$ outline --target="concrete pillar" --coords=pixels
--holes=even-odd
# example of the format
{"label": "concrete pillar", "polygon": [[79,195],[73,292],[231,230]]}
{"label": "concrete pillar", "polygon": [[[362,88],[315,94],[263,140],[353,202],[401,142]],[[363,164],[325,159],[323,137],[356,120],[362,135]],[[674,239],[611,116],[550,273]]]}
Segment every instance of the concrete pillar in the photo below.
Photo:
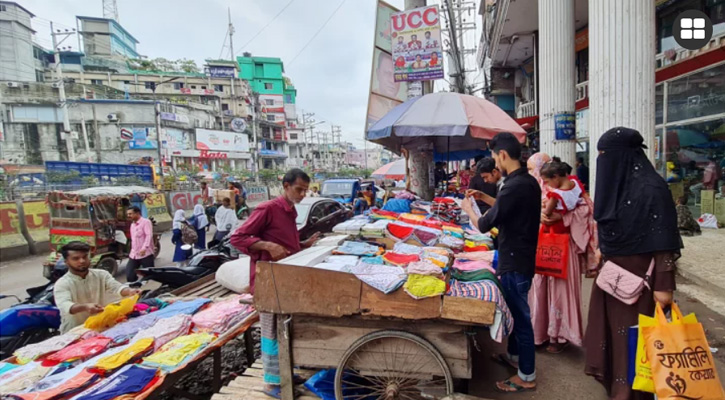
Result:
{"label": "concrete pillar", "polygon": [[655,2],[647,1],[615,0],[589,0],[589,67],[590,71],[589,94],[590,105],[589,118],[590,152],[590,187],[595,188],[597,148],[597,143],[601,135],[612,127],[623,126],[638,130],[643,136],[648,147],[647,155],[653,161],[655,134],[655,27]]}
{"label": "concrete pillar", "polygon": [[433,147],[432,143],[427,143],[421,139],[422,143],[407,148],[409,155],[408,163],[410,175],[409,180],[406,185],[408,189],[414,192],[424,200],[431,201],[435,195],[434,184],[434,166]]}
{"label": "concrete pillar", "polygon": [[575,0],[539,0],[539,11],[538,15],[539,31],[539,82],[540,144],[541,151],[551,156],[556,156],[573,166],[576,160],[576,144],[575,137],[570,140],[556,140],[555,129],[555,120],[565,118],[575,122]]}

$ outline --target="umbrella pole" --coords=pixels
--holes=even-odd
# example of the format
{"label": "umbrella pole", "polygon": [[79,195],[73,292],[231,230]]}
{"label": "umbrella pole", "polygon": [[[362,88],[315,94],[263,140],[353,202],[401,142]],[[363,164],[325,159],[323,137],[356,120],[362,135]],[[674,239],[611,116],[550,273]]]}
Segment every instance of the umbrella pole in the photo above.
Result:
{"label": "umbrella pole", "polygon": [[405,188],[409,191],[410,189],[410,176],[409,163],[408,165],[409,159],[409,154],[407,150],[408,149],[402,149],[402,152],[404,156],[405,160],[405,166],[406,184]]}

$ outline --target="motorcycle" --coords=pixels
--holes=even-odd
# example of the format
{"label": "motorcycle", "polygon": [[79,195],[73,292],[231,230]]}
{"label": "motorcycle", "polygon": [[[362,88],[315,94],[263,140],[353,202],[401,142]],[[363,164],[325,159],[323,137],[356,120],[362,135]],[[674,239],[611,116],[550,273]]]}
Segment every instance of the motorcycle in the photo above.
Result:
{"label": "motorcycle", "polygon": [[209,249],[199,251],[190,258],[189,264],[181,267],[165,267],[141,268],[136,271],[141,278],[138,282],[131,284],[132,287],[142,287],[147,281],[155,281],[161,283],[161,286],[156,289],[145,291],[142,296],[144,299],[157,297],[193,282],[204,277],[215,273],[220,266],[224,263],[238,258],[239,253],[230,243],[229,238],[225,238],[220,242]]}
{"label": "motorcycle", "polygon": [[27,289],[28,298],[22,301],[16,296],[0,295],[0,299],[15,297],[18,303],[0,312],[0,359],[8,358],[18,349],[27,345],[40,342],[58,334],[61,321],[60,312],[56,306],[53,295],[54,283],[67,272],[67,267],[61,259],[54,267],[49,282],[41,286]]}

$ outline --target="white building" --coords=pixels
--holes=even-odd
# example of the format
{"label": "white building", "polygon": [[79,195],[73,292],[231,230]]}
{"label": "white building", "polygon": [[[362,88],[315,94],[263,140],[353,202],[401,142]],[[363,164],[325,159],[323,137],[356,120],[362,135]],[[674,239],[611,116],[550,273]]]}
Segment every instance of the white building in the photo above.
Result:
{"label": "white building", "polygon": [[31,18],[36,16],[16,2],[0,1],[0,81],[23,82],[31,82],[37,80],[36,69],[36,56],[41,59],[42,55],[35,55],[33,37],[35,33],[31,25]]}

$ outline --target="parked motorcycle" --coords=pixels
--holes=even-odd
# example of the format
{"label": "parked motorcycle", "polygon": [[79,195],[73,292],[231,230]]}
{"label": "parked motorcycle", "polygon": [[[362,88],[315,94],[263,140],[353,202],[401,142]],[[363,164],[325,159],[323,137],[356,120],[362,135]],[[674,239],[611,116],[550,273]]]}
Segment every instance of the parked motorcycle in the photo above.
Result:
{"label": "parked motorcycle", "polygon": [[49,282],[41,286],[27,289],[28,298],[22,301],[15,296],[0,295],[0,299],[11,297],[15,297],[19,303],[0,312],[0,360],[11,356],[18,349],[30,344],[37,343],[58,334],[61,320],[59,311],[55,304],[53,293],[54,283],[67,272],[67,267],[61,259],[54,267]]}
{"label": "parked motorcycle", "polygon": [[137,274],[141,277],[140,281],[131,285],[133,287],[141,287],[148,281],[155,281],[161,283],[160,287],[156,289],[147,291],[143,294],[142,298],[154,298],[195,281],[216,272],[219,267],[226,262],[237,259],[240,253],[230,244],[229,238],[226,238],[210,249],[199,251],[191,257],[188,265],[180,267],[165,267],[143,268],[136,270]]}

